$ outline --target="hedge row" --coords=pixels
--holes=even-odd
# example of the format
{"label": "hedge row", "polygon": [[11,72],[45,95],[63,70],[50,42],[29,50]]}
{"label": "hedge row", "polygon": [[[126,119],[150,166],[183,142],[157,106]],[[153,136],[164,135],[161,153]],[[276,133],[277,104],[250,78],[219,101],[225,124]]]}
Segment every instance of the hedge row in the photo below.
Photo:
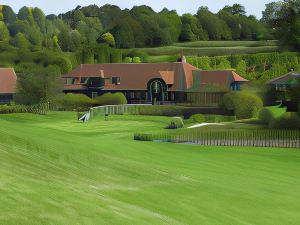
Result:
{"label": "hedge row", "polygon": [[57,100],[58,104],[60,109],[67,110],[85,111],[93,106],[112,105],[118,105],[127,104],[127,100],[123,93],[106,93],[93,99],[92,99],[86,95],[82,94],[74,94],[70,93],[65,95],[61,98]]}

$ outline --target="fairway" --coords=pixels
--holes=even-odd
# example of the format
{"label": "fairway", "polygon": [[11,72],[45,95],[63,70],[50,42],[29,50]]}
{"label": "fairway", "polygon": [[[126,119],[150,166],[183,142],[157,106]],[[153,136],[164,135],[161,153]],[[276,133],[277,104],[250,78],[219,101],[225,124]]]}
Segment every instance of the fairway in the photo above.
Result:
{"label": "fairway", "polygon": [[130,116],[110,116],[107,121],[100,117],[84,124],[76,121],[76,113],[66,112],[51,112],[44,116],[25,114],[0,115],[0,224],[37,225],[99,224],[128,225],[158,224],[249,225],[300,224],[300,152],[294,149],[219,147],[133,141],[133,133],[162,131],[170,118],[162,117]]}

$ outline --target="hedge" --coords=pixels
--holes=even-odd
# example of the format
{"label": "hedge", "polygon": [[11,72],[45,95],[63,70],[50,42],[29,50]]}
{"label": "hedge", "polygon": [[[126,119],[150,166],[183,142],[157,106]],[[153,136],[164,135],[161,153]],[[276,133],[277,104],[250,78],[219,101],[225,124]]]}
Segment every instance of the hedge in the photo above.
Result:
{"label": "hedge", "polygon": [[271,106],[269,107],[264,107],[264,108],[260,110],[259,115],[259,119],[262,123],[267,124],[269,124],[272,119],[277,118],[281,116],[286,112],[286,107],[280,108],[280,106]]}
{"label": "hedge", "polygon": [[230,92],[224,95],[221,105],[226,109],[232,111],[233,111],[234,115],[239,119],[246,119],[256,117],[263,106],[263,103],[260,97],[253,93],[247,92],[239,92],[235,91],[237,92]]}
{"label": "hedge", "polygon": [[127,104],[127,100],[123,93],[117,92],[119,93],[106,93],[93,99],[95,105],[99,106],[106,105],[118,105]]}

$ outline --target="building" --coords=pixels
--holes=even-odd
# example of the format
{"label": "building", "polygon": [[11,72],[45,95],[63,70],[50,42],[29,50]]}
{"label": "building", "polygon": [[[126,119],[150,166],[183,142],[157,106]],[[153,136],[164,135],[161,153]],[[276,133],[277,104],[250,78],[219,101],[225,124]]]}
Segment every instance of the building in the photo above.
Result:
{"label": "building", "polygon": [[271,80],[266,83],[271,86],[271,90],[272,100],[278,103],[279,103],[287,108],[287,111],[294,112],[298,111],[298,107],[299,101],[298,99],[293,99],[291,95],[290,96],[290,92],[294,87],[297,88],[300,83],[300,72],[291,72],[289,73]]}
{"label": "building", "polygon": [[8,103],[12,101],[16,91],[16,85],[17,77],[13,68],[0,68],[0,104],[4,104]]}
{"label": "building", "polygon": [[292,86],[297,84],[298,80],[300,80],[300,73],[298,72],[291,72],[289,73],[271,80],[266,83],[270,85],[275,89],[275,90],[280,92],[281,91],[285,91],[292,87]]}
{"label": "building", "polygon": [[65,79],[64,90],[65,93],[83,93],[92,97],[100,95],[107,92],[123,92],[127,98],[129,102],[164,102],[168,101],[173,102],[185,102],[187,98],[187,93],[207,91],[208,87],[212,88],[216,91],[217,88],[224,90],[225,89],[239,90],[241,83],[248,81],[231,70],[217,71],[203,71],[183,61],[172,63],[150,63],[128,64],[89,64],[81,65],[72,71],[62,77]]}

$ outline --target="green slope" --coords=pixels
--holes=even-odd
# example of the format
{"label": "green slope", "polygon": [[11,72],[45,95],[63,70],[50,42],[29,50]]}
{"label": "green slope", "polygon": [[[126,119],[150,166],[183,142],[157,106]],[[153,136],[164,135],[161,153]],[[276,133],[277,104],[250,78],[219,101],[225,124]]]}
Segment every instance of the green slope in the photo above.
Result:
{"label": "green slope", "polygon": [[286,149],[236,148],[191,146],[165,143],[137,142],[131,140],[133,132],[155,131],[165,126],[168,119],[161,117],[114,117],[107,121],[100,118],[84,125],[75,121],[76,115],[72,113],[51,113],[45,117],[27,114],[11,115],[0,115],[0,224],[53,224],[57,225],[64,224],[140,224],[259,224],[263,225],[284,224],[300,224],[300,189],[300,152]]}

